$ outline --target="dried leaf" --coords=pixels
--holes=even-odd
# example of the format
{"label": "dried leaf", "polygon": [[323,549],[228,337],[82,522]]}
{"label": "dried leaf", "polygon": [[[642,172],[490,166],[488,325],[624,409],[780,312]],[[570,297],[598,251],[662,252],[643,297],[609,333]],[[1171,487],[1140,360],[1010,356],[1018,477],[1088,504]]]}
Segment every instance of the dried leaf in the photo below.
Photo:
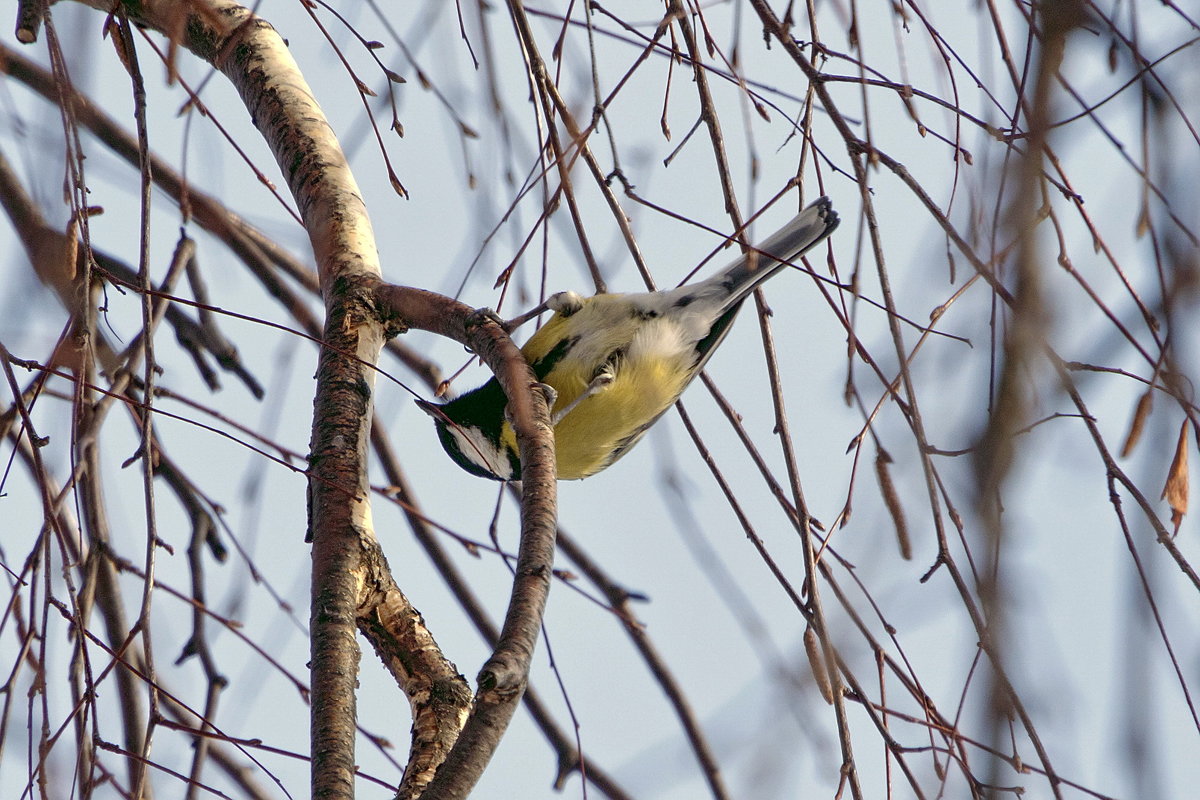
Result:
{"label": "dried leaf", "polygon": [[884,450],[880,448],[875,461],[876,473],[882,497],[894,524],[900,552],[904,560],[912,560],[912,549],[903,508],[891,478],[889,466],[892,460],[889,454]]}
{"label": "dried leaf", "polygon": [[510,279],[516,265],[510,263],[499,275],[491,288],[496,289],[504,285]]}
{"label": "dried leaf", "polygon": [[1187,434],[1188,422],[1186,418],[1182,424],[1176,449],[1162,494],[1162,498],[1167,500],[1172,510],[1172,522],[1177,533],[1183,517],[1188,512],[1188,495],[1189,491],[1188,468],[1188,439]]}
{"label": "dried leaf", "polygon": [[1136,407],[1134,415],[1131,421],[1129,430],[1120,454],[1123,459],[1128,457],[1140,439],[1146,421],[1152,408],[1153,388],[1149,388],[1140,398]]}
{"label": "dried leaf", "polygon": [[79,218],[73,214],[69,220],[64,233],[63,242],[65,250],[60,264],[55,265],[60,271],[67,284],[75,281],[78,275],[79,249],[79,233],[80,225]]}
{"label": "dried leaf", "polygon": [[408,193],[406,189],[395,174],[393,170],[389,167],[388,171],[389,179],[396,194],[403,198],[408,198]]}
{"label": "dried leaf", "polygon": [[1150,230],[1151,224],[1150,214],[1148,204],[1143,200],[1136,226],[1135,232],[1136,238],[1140,239]]}
{"label": "dried leaf", "polygon": [[103,37],[110,38],[119,60],[129,75],[134,75],[133,62],[127,49],[125,40],[121,33],[119,24],[111,15],[105,22]]}
{"label": "dried leaf", "polygon": [[805,648],[814,680],[823,698],[831,706],[833,702],[832,688],[822,655],[818,639],[810,625],[805,631],[803,638]]}

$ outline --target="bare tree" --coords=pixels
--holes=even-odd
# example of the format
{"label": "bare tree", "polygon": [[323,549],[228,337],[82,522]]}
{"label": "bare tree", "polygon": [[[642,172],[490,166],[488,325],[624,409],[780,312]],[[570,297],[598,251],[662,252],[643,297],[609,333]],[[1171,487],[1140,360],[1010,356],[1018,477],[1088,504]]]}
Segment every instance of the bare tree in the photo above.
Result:
{"label": "bare tree", "polygon": [[[0,790],[5,796],[465,798],[477,784],[517,797],[537,786],[602,797],[1157,797],[1194,785],[1197,576],[1188,521],[1188,455],[1200,437],[1195,396],[1198,245],[1190,176],[1200,175],[1195,100],[1197,26],[1184,7],[1077,1],[1022,4],[694,3],[383,7],[366,4],[243,7],[227,0],[57,4],[19,0],[15,40],[0,52],[9,122],[0,143],[0,196],[11,230],[0,332],[5,378],[2,564],[10,587],[1,632]],[[701,380],[634,456],[558,498],[547,397],[501,321],[582,280],[595,292],[673,285],[820,195],[829,195],[844,220],[834,239],[756,297],[757,338],[748,313]],[[424,417],[397,399],[470,388],[445,340],[468,347],[501,381],[521,452],[522,482],[501,488],[460,472],[438,450]],[[307,451],[290,422],[312,417]],[[359,663],[363,638],[383,663]],[[407,757],[393,755],[411,720]],[[286,585],[303,571],[311,593]],[[470,682],[455,664],[481,664]]]}

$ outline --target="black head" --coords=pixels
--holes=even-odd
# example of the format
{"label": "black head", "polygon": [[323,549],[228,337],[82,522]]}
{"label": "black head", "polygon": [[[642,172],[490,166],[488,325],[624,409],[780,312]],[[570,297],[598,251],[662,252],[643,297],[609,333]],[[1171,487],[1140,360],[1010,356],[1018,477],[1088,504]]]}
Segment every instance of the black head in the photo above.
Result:
{"label": "black head", "polygon": [[433,418],[440,442],[449,457],[464,470],[474,475],[495,480],[520,480],[520,462],[518,456],[502,443],[501,436],[503,428],[505,401],[503,393],[499,392],[499,403],[489,396],[492,392],[484,392],[486,386],[441,405],[417,399],[416,404]]}

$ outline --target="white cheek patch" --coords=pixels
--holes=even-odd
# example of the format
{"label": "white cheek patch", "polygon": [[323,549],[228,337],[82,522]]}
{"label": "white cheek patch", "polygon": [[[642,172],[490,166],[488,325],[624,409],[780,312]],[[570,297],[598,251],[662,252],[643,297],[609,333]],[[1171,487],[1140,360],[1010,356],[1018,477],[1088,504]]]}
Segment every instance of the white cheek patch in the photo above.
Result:
{"label": "white cheek patch", "polygon": [[461,453],[467,458],[505,481],[512,479],[512,468],[506,455],[502,449],[497,449],[481,432],[476,429],[450,425],[448,429],[454,438]]}

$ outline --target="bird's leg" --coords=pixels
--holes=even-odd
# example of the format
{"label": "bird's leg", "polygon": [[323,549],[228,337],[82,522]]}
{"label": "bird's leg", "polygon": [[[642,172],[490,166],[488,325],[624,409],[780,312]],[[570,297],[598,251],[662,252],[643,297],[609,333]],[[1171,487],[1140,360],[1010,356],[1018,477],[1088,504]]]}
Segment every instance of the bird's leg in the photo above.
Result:
{"label": "bird's leg", "polygon": [[[535,388],[541,391],[545,399],[549,409],[553,409],[558,397],[558,392],[549,384],[539,382],[533,385]],[[513,421],[511,413],[511,407],[506,403],[505,410],[505,420],[511,425]],[[558,419],[553,419],[552,424],[556,423]]]}
{"label": "bird's leg", "polygon": [[548,408],[552,409],[557,401],[558,393],[556,389],[550,385],[545,383],[538,383],[535,387],[541,390],[545,398]]}
{"label": "bird's leg", "polygon": [[554,412],[552,416],[552,424],[556,425],[586,399],[609,387],[615,381],[615,375],[610,365],[606,365],[604,369],[591,380],[582,393],[560,410]]}
{"label": "bird's leg", "polygon": [[509,333],[547,310],[555,312],[565,317],[569,317],[578,311],[583,305],[583,298],[575,292],[569,291],[563,291],[550,296],[543,302],[528,311],[502,323],[505,330]]}
{"label": "bird's leg", "polygon": [[499,324],[502,328],[507,324],[492,308],[476,308],[466,321],[468,327],[478,326],[490,321]]}

